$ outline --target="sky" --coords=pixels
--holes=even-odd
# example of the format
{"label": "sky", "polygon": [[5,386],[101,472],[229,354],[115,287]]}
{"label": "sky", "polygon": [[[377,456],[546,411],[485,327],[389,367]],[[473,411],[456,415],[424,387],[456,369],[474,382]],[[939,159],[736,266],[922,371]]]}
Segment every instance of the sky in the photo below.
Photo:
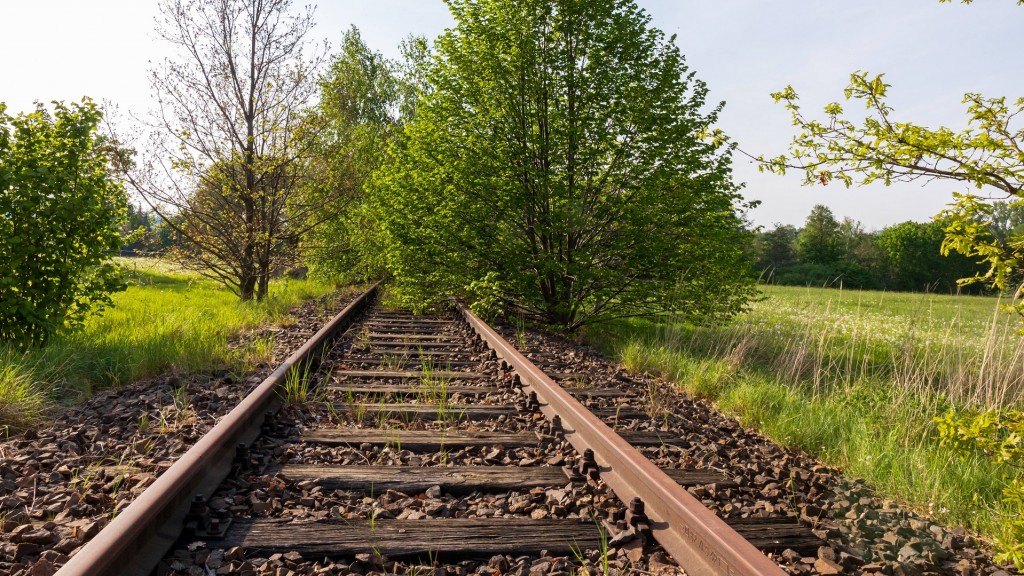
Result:
{"label": "sky", "polygon": [[[718,126],[750,153],[772,156],[785,152],[795,129],[786,110],[768,95],[791,84],[800,95],[805,112],[821,117],[820,110],[829,102],[840,101],[851,72],[885,73],[896,118],[929,126],[965,127],[964,92],[978,92],[988,96],[1024,97],[1024,9],[1013,0],[980,0],[969,6],[925,0],[637,0],[652,17],[652,25],[674,35],[691,68],[710,88],[709,102],[726,101]],[[146,71],[169,51],[152,30],[159,0],[0,0],[0,102],[6,102],[10,114],[32,109],[34,101],[75,101],[86,95],[97,101],[110,100],[124,112],[144,113],[153,107]],[[840,184],[806,187],[798,175],[779,176],[759,173],[754,164],[737,154],[734,161],[735,180],[745,183],[744,196],[762,203],[749,214],[754,223],[769,228],[776,224],[801,225],[815,203],[827,205],[837,217],[852,217],[871,230],[907,220],[925,221],[939,212],[964,185],[948,182],[845,188]],[[328,0],[319,4],[312,39],[334,41],[350,26],[356,25],[371,48],[396,58],[398,42],[410,34],[435,37],[453,23],[443,0]]]}

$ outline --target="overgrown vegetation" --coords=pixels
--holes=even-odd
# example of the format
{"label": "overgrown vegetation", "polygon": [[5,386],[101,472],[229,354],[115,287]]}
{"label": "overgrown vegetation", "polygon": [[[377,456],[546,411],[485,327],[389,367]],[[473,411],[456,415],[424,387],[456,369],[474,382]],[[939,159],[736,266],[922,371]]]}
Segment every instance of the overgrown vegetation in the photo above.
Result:
{"label": "overgrown vegetation", "polygon": [[[1008,466],[1024,472],[1024,410],[992,410],[987,412],[958,414],[951,410],[947,415],[936,419],[941,439],[945,445],[951,446],[967,458],[980,451],[995,464]],[[999,541],[1002,551],[997,560],[1014,563],[1019,570],[1024,570],[1024,474],[1019,474],[1007,483],[1003,490],[1003,503],[1010,510],[1007,525]]]}
{"label": "overgrown vegetation", "polygon": [[[824,118],[819,120],[806,114],[792,85],[771,95],[789,111],[798,133],[792,138],[788,153],[761,160],[760,169],[783,174],[788,170],[802,171],[806,184],[826,184],[836,179],[847,187],[855,184],[888,183],[895,181],[936,180],[958,185],[961,190],[953,192],[954,201],[941,215],[944,227],[943,254],[956,252],[982,263],[985,270],[962,279],[961,284],[981,284],[1015,294],[1010,306],[1024,319],[1024,242],[1019,234],[1008,237],[997,233],[1001,208],[1018,211],[1024,208],[1024,124],[1020,121],[1024,112],[1024,97],[987,96],[970,91],[963,96],[968,127],[959,131],[943,126],[932,128],[900,119],[886,100],[890,86],[882,76],[860,71],[852,73],[844,95],[847,103],[863,106],[867,113],[851,117],[839,101],[824,105]],[[1011,483],[1002,504],[1017,511],[1015,530],[1002,541],[1005,556],[1024,568],[1024,523],[1019,514],[1022,494]],[[963,438],[984,450],[987,433],[1016,437],[1012,419],[1008,421],[991,414],[992,430]],[[977,416],[967,415],[959,420],[953,418],[945,425],[963,430],[974,430]],[[1010,466],[1012,473],[1019,474],[1020,456],[995,461]]]}
{"label": "overgrown vegetation", "polygon": [[[800,130],[787,155],[761,161],[767,171],[802,170],[808,183],[946,179],[992,193],[963,192],[939,222],[898,224],[875,235],[816,206],[801,230],[786,225],[756,235],[746,227],[740,187],[732,182],[729,139],[714,127],[723,104],[707,106],[708,88],[690,72],[681,53],[633,0],[445,0],[457,23],[433,44],[415,37],[403,44],[404,63],[389,60],[367,46],[354,28],[342,37],[340,51],[321,76],[322,53],[305,43],[314,11],[287,0],[164,0],[156,32],[177,50],[150,74],[159,110],[151,119],[151,141],[134,152],[94,134],[100,115],[89,101],[12,118],[0,113],[0,340],[12,343],[0,350],[0,426],[29,426],[52,403],[161,372],[249,366],[269,358],[273,342],[262,338],[233,353],[226,340],[240,330],[277,318],[292,304],[330,288],[322,283],[272,280],[301,259],[320,277],[390,275],[396,280],[386,300],[422,311],[452,295],[464,297],[483,315],[506,313],[518,318],[517,339],[527,318],[571,331],[598,320],[613,323],[588,335],[622,356],[628,368],[660,372],[784,442],[806,449],[947,520],[965,523],[1000,538],[1008,557],[1024,565],[1020,431],[1024,346],[1013,321],[997,313],[994,300],[779,289],[732,325],[691,323],[731,317],[742,310],[754,292],[749,257],[776,283],[953,291],[963,276],[999,293],[1024,287],[1023,101],[966,94],[968,129],[958,132],[896,121],[882,76],[854,73],[845,98],[868,109],[863,125],[849,120],[839,102],[826,105],[824,121],[805,116],[792,87],[775,94]],[[127,293],[108,297],[123,281],[106,259],[129,239],[128,250],[171,246],[181,261],[257,304],[241,303],[210,282],[172,269],[135,268]],[[425,361],[421,400],[437,401],[440,417],[450,416],[447,385]],[[156,216],[127,207],[111,168],[128,178]],[[309,374],[294,373],[284,392],[291,403],[310,401]],[[386,354],[384,365],[401,369],[411,353]],[[658,316],[661,320],[615,320],[628,316]],[[102,317],[85,313],[113,303]],[[649,391],[653,415],[659,391]],[[1010,303],[1024,315],[1024,299]]]}
{"label": "overgrown vegetation", "polygon": [[1024,344],[1016,332],[1017,320],[1002,313],[995,298],[777,287],[766,287],[768,297],[729,325],[699,326],[670,319],[623,321],[588,331],[588,338],[621,359],[627,368],[662,375],[786,445],[802,448],[854,476],[866,478],[882,492],[909,502],[942,520],[968,526],[1007,542],[1014,539],[1013,502],[1001,502],[1003,489],[1019,476],[1019,470],[992,462],[981,453],[966,454],[940,443],[933,419],[955,409],[1019,408],[1024,398]]}
{"label": "overgrown vegetation", "polygon": [[[169,371],[183,373],[223,368],[244,369],[247,363],[265,358],[265,347],[258,345],[236,352],[229,345],[229,339],[244,330],[283,319],[289,309],[305,300],[322,295],[333,289],[332,285],[310,281],[283,280],[272,284],[270,294],[263,303],[244,303],[214,282],[152,260],[125,262],[131,284],[126,291],[113,296],[114,305],[102,315],[88,317],[82,330],[55,336],[46,348],[22,352],[0,347],[0,426],[24,427],[39,417],[46,403],[70,401],[99,389],[120,386],[135,380]],[[249,358],[250,353],[262,358]]]}
{"label": "overgrown vegetation", "polygon": [[[319,101],[307,114],[298,136],[311,153],[307,168],[312,176],[304,181],[301,194],[311,203],[325,206],[322,222],[302,238],[303,258],[315,277],[344,277],[362,280],[380,276],[378,248],[371,219],[366,213],[362,202],[370,176],[388,160],[387,149],[401,133],[403,123],[410,113],[415,94],[410,94],[402,65],[369,48],[358,31],[354,26],[342,35],[339,53],[333,56],[326,71],[319,79]],[[408,40],[402,47],[408,58],[418,49],[425,50],[425,40]]]}

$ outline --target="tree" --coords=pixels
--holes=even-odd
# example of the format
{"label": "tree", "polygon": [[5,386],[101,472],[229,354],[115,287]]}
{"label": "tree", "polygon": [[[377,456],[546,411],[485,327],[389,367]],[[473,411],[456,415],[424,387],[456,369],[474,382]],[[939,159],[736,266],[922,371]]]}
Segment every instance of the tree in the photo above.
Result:
{"label": "tree", "polygon": [[815,205],[808,216],[803,227],[797,236],[797,252],[801,263],[825,265],[833,264],[840,259],[842,248],[840,244],[840,225],[829,208],[823,205]]}
{"label": "tree", "polygon": [[88,98],[79,103],[55,103],[52,114],[39,104],[34,112],[11,117],[0,102],[0,271],[0,340],[22,347],[44,345],[58,329],[80,325],[88,313],[111,304],[109,293],[126,288],[120,272],[108,257],[122,246],[121,226],[126,217],[127,203],[122,185],[109,175],[113,146],[97,132],[103,114]]}
{"label": "tree", "polygon": [[793,225],[776,224],[772,230],[758,233],[755,243],[756,266],[762,275],[766,272],[772,273],[776,269],[794,264],[797,260],[796,248],[797,230]]}
{"label": "tree", "polygon": [[861,223],[848,217],[838,222],[830,209],[823,205],[815,205],[808,216],[804,228],[798,231],[793,230],[796,262],[791,261],[775,268],[769,281],[789,285],[811,285],[822,286],[835,285],[866,289],[879,287],[877,271],[878,257],[873,234],[866,232]]}
{"label": "tree", "polygon": [[299,14],[291,13],[291,0],[166,0],[162,5],[156,32],[178,50],[178,60],[168,60],[151,72],[151,85],[160,107],[149,125],[152,141],[142,150],[151,151],[127,173],[130,181],[183,242],[180,262],[227,285],[244,300],[265,298],[272,272],[294,261],[300,236],[317,222],[318,206],[306,202],[295,193],[303,179],[307,153],[294,139],[306,102],[314,94],[318,55],[309,55],[304,38],[313,25],[312,7]]}
{"label": "tree", "polygon": [[849,217],[844,217],[839,223],[837,239],[839,255],[844,259],[862,264],[870,260],[873,255],[871,247],[871,234],[865,231],[862,223]]}
{"label": "tree", "polygon": [[366,45],[357,29],[353,27],[343,35],[339,53],[332,60],[326,72],[319,80],[320,96],[317,106],[310,111],[305,123],[306,128],[299,135],[310,152],[309,171],[316,176],[306,179],[303,193],[309,203],[324,207],[323,222],[303,239],[305,257],[313,274],[324,277],[336,277],[342,275],[369,275],[378,271],[367,267],[374,257],[368,253],[377,247],[369,233],[371,229],[361,203],[370,175],[385,162],[387,148],[401,129],[404,114],[408,110],[399,65]]}
{"label": "tree", "polygon": [[135,255],[146,251],[147,238],[150,234],[153,226],[152,215],[144,209],[141,204],[128,203],[126,219],[122,226],[121,233],[124,240],[121,250],[121,255]]}
{"label": "tree", "polygon": [[989,219],[989,232],[995,241],[1003,245],[1019,242],[1024,238],[1024,199],[1012,202],[996,201],[991,204],[991,211]]}
{"label": "tree", "polygon": [[886,285],[887,289],[913,291],[930,290],[957,291],[957,279],[976,274],[979,267],[961,254],[942,255],[941,248],[944,237],[945,224],[938,221],[923,223],[909,221],[886,228],[879,233],[877,243],[882,253],[884,262],[883,267],[886,272]]}
{"label": "tree", "polygon": [[440,292],[514,308],[543,321],[572,331],[588,321],[675,310],[689,315],[729,314],[741,306],[753,289],[745,257],[750,238],[737,214],[742,201],[730,177],[730,152],[720,143],[706,137],[721,107],[702,113],[708,88],[689,72],[674,42],[649,25],[650,18],[630,0],[447,0],[457,23],[438,40],[425,74],[430,86],[395,150],[396,164],[382,171],[370,199],[383,228],[389,266],[400,292],[418,298]]}

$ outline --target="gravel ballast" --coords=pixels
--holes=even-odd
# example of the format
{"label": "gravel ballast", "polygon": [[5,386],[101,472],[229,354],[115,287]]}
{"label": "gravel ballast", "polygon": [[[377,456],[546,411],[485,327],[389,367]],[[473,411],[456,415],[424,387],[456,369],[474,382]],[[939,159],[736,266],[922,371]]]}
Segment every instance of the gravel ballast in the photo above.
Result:
{"label": "gravel ballast", "polygon": [[46,426],[11,437],[0,443],[0,575],[23,576],[44,576],[52,574],[146,488],[281,362],[350,301],[352,296],[335,294],[308,302],[291,313],[288,330],[277,327],[261,328],[240,338],[234,345],[241,347],[247,342],[273,337],[273,361],[248,375],[221,371],[205,374],[170,374],[117,389],[99,392],[77,406],[57,410]]}
{"label": "gravel ballast", "polygon": [[[791,574],[848,574],[1002,576],[1015,572],[993,562],[991,551],[964,530],[947,528],[894,502],[877,497],[868,486],[800,452],[790,450],[748,430],[705,403],[649,376],[628,374],[593,350],[554,336],[528,330],[521,339],[508,327],[502,335],[548,372],[582,375],[560,380],[565,388],[618,388],[624,395],[579,397],[590,408],[644,415],[612,420],[615,430],[666,433],[681,441],[639,449],[660,467],[717,471],[725,481],[686,487],[688,491],[723,518],[789,518],[808,527],[824,542],[814,552],[777,551],[769,555]],[[452,404],[516,405],[517,413],[480,421],[425,422],[384,416],[372,422],[357,413],[361,398],[331,398],[322,391],[305,407],[287,407],[276,419],[273,428],[250,448],[254,459],[268,465],[227,480],[207,503],[213,513],[241,521],[277,519],[285,522],[419,520],[442,518],[492,518],[573,519],[591,523],[624,506],[599,480],[573,478],[558,486],[456,495],[435,485],[418,493],[327,490],[316,481],[292,479],[278,470],[285,465],[514,466],[522,468],[576,466],[580,458],[567,442],[552,439],[530,447],[489,446],[417,452],[396,444],[331,446],[302,442],[302,434],[319,429],[383,428],[399,430],[446,429],[465,432],[543,432],[547,427],[524,395],[510,388],[496,361],[480,353],[462,370],[494,373],[479,385],[498,389],[486,395],[448,398]],[[6,440],[0,446],[0,573],[20,576],[52,574],[270,372],[270,366],[255,374],[172,375],[97,395],[78,407],[67,409],[46,428]],[[607,557],[597,549],[527,555],[504,555],[439,562],[361,554],[351,558],[305,558],[291,551],[263,554],[185,536],[163,562],[165,573],[182,575],[427,574],[434,576],[567,576],[571,574],[677,574],[682,572],[656,543],[626,533],[609,541]],[[345,302],[309,303],[296,313],[297,325],[275,332],[275,364],[314,333]],[[336,381],[329,368],[359,370],[369,366],[345,362],[348,354],[361,354],[358,332],[354,331],[333,352],[314,381]]]}

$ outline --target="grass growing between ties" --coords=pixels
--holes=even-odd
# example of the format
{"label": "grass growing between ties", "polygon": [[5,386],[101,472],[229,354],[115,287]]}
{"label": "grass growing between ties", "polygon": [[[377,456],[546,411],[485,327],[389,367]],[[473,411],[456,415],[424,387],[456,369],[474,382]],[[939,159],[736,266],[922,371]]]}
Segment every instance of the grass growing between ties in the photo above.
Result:
{"label": "grass growing between ties", "polygon": [[168,371],[191,372],[223,368],[243,368],[268,357],[273,342],[255,342],[241,352],[233,352],[228,345],[229,338],[245,330],[285,319],[288,310],[305,301],[330,292],[334,286],[307,280],[285,280],[272,283],[270,296],[262,303],[244,302],[216,283],[152,259],[121,260],[127,269],[130,285],[127,291],[113,295],[114,306],[87,319],[84,330],[56,336],[45,348],[24,352],[0,346],[0,432],[7,426],[17,429],[38,421],[48,403],[74,400],[100,389],[115,387]]}
{"label": "grass growing between ties", "polygon": [[1019,319],[1003,313],[995,298],[830,290],[766,286],[766,298],[727,326],[695,326],[671,319],[622,321],[590,330],[585,337],[633,371],[661,375],[695,395],[715,402],[719,408],[785,445],[801,448],[852,476],[865,478],[884,495],[905,501],[943,521],[976,529],[989,537],[1006,538],[1010,529],[1006,508],[1000,503],[1001,490],[1018,471],[975,457],[962,458],[938,441],[934,419],[953,409],[1020,409],[1024,395],[1024,338],[1017,334]]}
{"label": "grass growing between ties", "polygon": [[437,405],[437,422],[443,427],[457,423],[461,416],[453,407],[448,388],[451,378],[442,374],[451,370],[449,366],[445,366],[443,370],[439,370],[432,359],[426,356],[421,356],[421,374],[417,391],[417,401],[422,404]]}
{"label": "grass growing between ties", "polygon": [[290,371],[286,374],[284,383],[279,390],[279,395],[287,406],[303,407],[316,402],[322,403],[333,407],[332,402],[326,402],[327,394],[326,386],[317,385],[316,378],[318,373],[322,374],[322,367],[328,356],[332,353],[337,342],[333,344],[320,348],[319,352],[315,352],[301,367],[293,366]]}

